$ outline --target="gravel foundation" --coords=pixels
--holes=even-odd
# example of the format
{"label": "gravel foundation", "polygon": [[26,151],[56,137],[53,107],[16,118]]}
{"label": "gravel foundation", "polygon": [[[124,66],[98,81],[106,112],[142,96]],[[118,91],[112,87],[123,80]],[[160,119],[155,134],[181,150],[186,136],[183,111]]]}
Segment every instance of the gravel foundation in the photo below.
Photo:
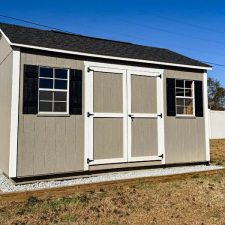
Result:
{"label": "gravel foundation", "polygon": [[186,166],[178,167],[162,168],[152,169],[138,170],[122,172],[117,172],[93,175],[89,176],[90,177],[67,179],[68,180],[52,181],[40,181],[30,184],[24,184],[16,185],[2,174],[0,174],[0,192],[13,192],[33,190],[58,187],[69,186],[84,184],[88,184],[101,182],[108,181],[121,180],[134,178],[149,177],[165,176],[169,175],[180,174],[195,172],[208,171],[221,169],[225,169],[225,167],[212,165],[208,166],[204,165],[198,165],[196,166]]}

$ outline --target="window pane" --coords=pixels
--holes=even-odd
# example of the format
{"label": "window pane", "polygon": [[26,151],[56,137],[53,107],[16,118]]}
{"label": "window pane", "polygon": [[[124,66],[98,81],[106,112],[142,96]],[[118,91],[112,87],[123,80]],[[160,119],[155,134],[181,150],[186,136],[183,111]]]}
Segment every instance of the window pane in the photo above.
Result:
{"label": "window pane", "polygon": [[48,100],[52,101],[53,99],[53,92],[49,91],[39,91],[39,99],[42,100]]}
{"label": "window pane", "polygon": [[185,81],[185,87],[188,88],[192,88],[192,85],[193,81]]}
{"label": "window pane", "polygon": [[63,69],[55,69],[55,78],[67,79],[67,70]]}
{"label": "window pane", "polygon": [[176,105],[183,106],[185,105],[185,100],[182,98],[176,98]]}
{"label": "window pane", "polygon": [[54,105],[54,112],[66,112],[66,103],[62,102],[55,102]]}
{"label": "window pane", "polygon": [[67,80],[55,80],[55,89],[67,89]]}
{"label": "window pane", "polygon": [[185,107],[185,114],[192,115],[193,115],[193,107]]}
{"label": "window pane", "polygon": [[188,97],[192,97],[192,89],[185,89],[185,96]]}
{"label": "window pane", "polygon": [[176,91],[176,96],[184,96],[184,89],[181,89],[177,88]]}
{"label": "window pane", "polygon": [[40,77],[44,77],[53,78],[53,70],[54,69],[50,68],[41,67],[40,70]]}
{"label": "window pane", "polygon": [[188,107],[186,106],[191,106],[192,108],[193,104],[193,100],[191,99],[185,99],[185,106]]}
{"label": "window pane", "polygon": [[41,88],[45,88],[52,89],[53,87],[53,80],[51,79],[44,79],[40,78],[39,88],[40,87]]}
{"label": "window pane", "polygon": [[57,101],[67,101],[67,93],[65,92],[54,92],[54,100]]}
{"label": "window pane", "polygon": [[39,111],[42,112],[52,112],[52,102],[41,102],[40,100],[39,105]]}
{"label": "window pane", "polygon": [[184,80],[176,80],[176,87],[179,87],[184,88]]}
{"label": "window pane", "polygon": [[185,107],[179,106],[177,106],[177,114],[184,114],[185,112]]}

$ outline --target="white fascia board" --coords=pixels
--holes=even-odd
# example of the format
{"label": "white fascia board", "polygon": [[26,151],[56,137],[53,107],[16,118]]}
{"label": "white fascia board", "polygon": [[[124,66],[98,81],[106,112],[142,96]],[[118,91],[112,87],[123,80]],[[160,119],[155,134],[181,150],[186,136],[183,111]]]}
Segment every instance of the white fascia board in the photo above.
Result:
{"label": "white fascia board", "polygon": [[32,49],[48,51],[53,52],[68,54],[75,55],[90,57],[100,58],[107,59],[119,60],[124,61],[133,62],[144,63],[160,65],[171,66],[178,67],[195,69],[212,70],[212,68],[210,67],[205,67],[188,65],[182,64],[170,63],[155,61],[146,60],[136,59],[127,58],[110,56],[104,55],[93,54],[80,52],[64,50],[51,48],[41,47],[37,46],[29,45],[14,43],[11,42],[1,29],[0,30],[0,31],[7,39],[10,45],[13,46]]}
{"label": "white fascia board", "polygon": [[11,178],[16,177],[17,173],[17,158],[18,138],[18,122],[19,102],[19,87],[20,67],[20,50],[13,50],[13,55],[12,76],[12,87],[11,108],[11,115],[10,136],[10,142],[9,163],[9,177]]}

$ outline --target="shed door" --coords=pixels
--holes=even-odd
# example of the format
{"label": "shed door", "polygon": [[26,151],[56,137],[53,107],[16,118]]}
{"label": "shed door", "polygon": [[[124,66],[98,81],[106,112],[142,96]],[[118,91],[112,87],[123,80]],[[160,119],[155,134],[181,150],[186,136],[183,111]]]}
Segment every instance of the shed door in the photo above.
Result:
{"label": "shed door", "polygon": [[86,100],[90,102],[88,115],[88,122],[91,124],[90,129],[90,135],[88,140],[89,146],[89,157],[88,161],[89,165],[94,164],[102,164],[123,162],[127,162],[127,115],[126,74],[126,70],[92,67],[90,72],[88,74],[88,80],[89,84],[87,92],[91,94],[89,96]]}
{"label": "shed door", "polygon": [[128,93],[128,161],[141,161],[158,160],[162,160],[163,157],[162,152],[162,145],[164,137],[162,114],[163,93],[162,82],[162,78],[160,78],[158,74],[151,73],[138,71],[128,71],[127,75]]}
{"label": "shed door", "polygon": [[86,75],[86,95],[85,97],[87,114],[86,125],[86,139],[85,143],[88,150],[88,154],[87,165],[115,163],[139,161],[162,160],[163,144],[164,140],[163,121],[160,115],[162,113],[163,83],[161,78],[159,78],[159,72],[144,72],[119,69],[96,67],[89,67],[89,71]]}

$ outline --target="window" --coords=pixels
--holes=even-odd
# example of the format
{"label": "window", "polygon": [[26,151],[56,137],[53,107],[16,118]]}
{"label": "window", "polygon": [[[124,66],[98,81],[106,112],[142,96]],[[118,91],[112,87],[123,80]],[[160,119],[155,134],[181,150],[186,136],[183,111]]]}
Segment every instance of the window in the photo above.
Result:
{"label": "window", "polygon": [[194,115],[194,81],[186,80],[178,80],[177,78],[176,83],[176,114],[179,115]]}
{"label": "window", "polygon": [[39,67],[39,94],[38,98],[39,98],[38,112],[41,113],[52,114],[50,113],[57,114],[63,114],[68,113],[69,95],[68,91],[69,89],[69,79],[68,75],[69,73],[68,69],[51,68],[45,67]]}

